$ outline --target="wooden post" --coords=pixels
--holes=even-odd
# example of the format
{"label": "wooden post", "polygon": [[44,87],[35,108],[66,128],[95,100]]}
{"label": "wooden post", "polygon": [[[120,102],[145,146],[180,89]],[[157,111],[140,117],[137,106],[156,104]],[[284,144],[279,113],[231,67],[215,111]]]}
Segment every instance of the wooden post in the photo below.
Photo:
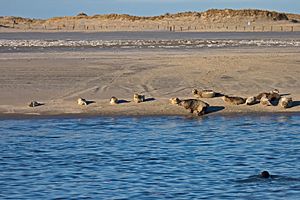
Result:
{"label": "wooden post", "polygon": [[294,29],[292,25],[291,27],[291,31],[292,33]]}
{"label": "wooden post", "polygon": [[183,31],[183,27],[180,27],[180,30]]}
{"label": "wooden post", "polygon": [[159,25],[157,27],[159,31],[160,26],[159,28]]}
{"label": "wooden post", "polygon": [[281,26],[281,31],[283,31],[283,26]]}
{"label": "wooden post", "polygon": [[255,26],[253,26],[253,31],[255,31]]}
{"label": "wooden post", "polygon": [[246,28],[244,25],[244,30],[245,32]]}

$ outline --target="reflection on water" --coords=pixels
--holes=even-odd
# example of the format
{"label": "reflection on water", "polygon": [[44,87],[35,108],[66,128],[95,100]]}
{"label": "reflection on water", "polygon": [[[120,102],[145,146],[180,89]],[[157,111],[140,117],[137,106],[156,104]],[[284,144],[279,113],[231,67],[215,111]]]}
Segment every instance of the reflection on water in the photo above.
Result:
{"label": "reflection on water", "polygon": [[[62,199],[66,198],[121,199],[204,199],[297,199],[300,194],[300,174],[298,166],[300,162],[300,137],[299,133],[300,115],[267,115],[265,116],[208,116],[190,119],[179,117],[144,117],[140,118],[122,117],[77,118],[5,120],[0,120],[0,199]],[[274,176],[269,179],[262,179],[257,176],[263,170],[267,170]]]}

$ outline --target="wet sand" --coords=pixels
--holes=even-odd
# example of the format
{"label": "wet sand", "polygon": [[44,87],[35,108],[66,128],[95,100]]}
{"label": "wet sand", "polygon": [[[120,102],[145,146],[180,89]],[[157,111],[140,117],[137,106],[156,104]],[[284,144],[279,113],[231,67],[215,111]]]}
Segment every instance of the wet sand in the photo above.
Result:
{"label": "wet sand", "polygon": [[[292,97],[295,102],[293,108],[285,109],[278,106],[264,107],[258,104],[252,106],[242,105],[236,106],[225,104],[220,97],[209,99],[201,99],[210,104],[209,114],[246,113],[260,113],[289,112],[300,113],[300,48],[254,48],[240,49],[231,49],[181,50],[175,51],[157,50],[103,51],[77,52],[1,53],[0,58],[0,90],[1,94],[0,103],[0,115],[33,115],[51,116],[62,115],[90,115],[115,116],[130,115],[134,116],[159,115],[191,115],[188,111],[179,106],[169,104],[168,99],[172,97],[187,98],[194,98],[191,92],[193,88],[211,89],[224,94],[246,97],[256,95],[261,92],[277,88],[281,94]],[[140,93],[146,96],[147,101],[139,104],[132,102],[133,93]],[[81,97],[94,102],[86,106],[78,106],[76,100]],[[109,105],[110,96],[115,96],[124,102],[117,105]],[[32,99],[45,104],[34,108],[27,107]]]}

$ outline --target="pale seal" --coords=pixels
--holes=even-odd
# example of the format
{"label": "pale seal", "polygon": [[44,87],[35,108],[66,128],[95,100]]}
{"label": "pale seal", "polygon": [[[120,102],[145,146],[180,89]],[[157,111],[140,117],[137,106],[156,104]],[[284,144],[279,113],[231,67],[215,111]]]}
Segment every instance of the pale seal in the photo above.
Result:
{"label": "pale seal", "polygon": [[283,108],[288,108],[292,107],[293,102],[291,97],[282,97],[279,101],[279,105]]}
{"label": "pale seal", "polygon": [[42,104],[36,101],[31,101],[28,106],[31,107],[36,107],[42,105]]}
{"label": "pale seal", "polygon": [[114,105],[119,103],[117,98],[113,96],[112,98],[111,96],[110,103],[110,104]]}
{"label": "pale seal", "polygon": [[170,98],[169,101],[171,104],[178,105],[180,103],[180,99],[176,97],[172,98]]}
{"label": "pale seal", "polygon": [[144,102],[145,101],[145,97],[146,96],[142,95],[135,93],[133,97],[133,101],[136,103]]}
{"label": "pale seal", "polygon": [[253,105],[257,103],[257,100],[255,96],[250,96],[252,97],[248,97],[246,100],[246,105]]}
{"label": "pale seal", "polygon": [[269,97],[268,99],[266,94],[264,94],[260,99],[260,104],[264,106],[272,106],[271,101],[270,103]]}
{"label": "pale seal", "polygon": [[87,103],[86,99],[80,98],[78,98],[77,103],[79,105],[86,106],[87,104]]}

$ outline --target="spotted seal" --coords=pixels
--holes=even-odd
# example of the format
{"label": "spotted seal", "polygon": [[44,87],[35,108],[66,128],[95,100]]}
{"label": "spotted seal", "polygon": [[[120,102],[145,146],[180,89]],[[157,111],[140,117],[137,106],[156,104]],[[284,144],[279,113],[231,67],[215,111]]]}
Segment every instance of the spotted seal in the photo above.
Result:
{"label": "spotted seal", "polygon": [[191,114],[192,113],[195,111],[196,111],[198,116],[205,114],[207,111],[208,106],[209,108],[209,104],[203,101],[195,99],[188,99],[184,100],[180,100],[179,104],[177,104],[185,108],[186,109],[190,110]]}
{"label": "spotted seal", "polygon": [[204,90],[198,91],[197,89],[193,89],[192,92],[193,95],[197,98],[211,98],[215,97],[216,93],[212,90]]}
{"label": "spotted seal", "polygon": [[268,100],[269,98],[269,101],[279,100],[281,97],[279,93],[279,90],[277,89],[272,90],[274,91],[267,92],[263,92],[257,95],[256,97],[259,101],[264,95]]}
{"label": "spotted seal", "polygon": [[229,104],[237,105],[244,104],[246,101],[246,99],[241,97],[232,96],[224,95],[222,98],[224,102],[231,103]]}

